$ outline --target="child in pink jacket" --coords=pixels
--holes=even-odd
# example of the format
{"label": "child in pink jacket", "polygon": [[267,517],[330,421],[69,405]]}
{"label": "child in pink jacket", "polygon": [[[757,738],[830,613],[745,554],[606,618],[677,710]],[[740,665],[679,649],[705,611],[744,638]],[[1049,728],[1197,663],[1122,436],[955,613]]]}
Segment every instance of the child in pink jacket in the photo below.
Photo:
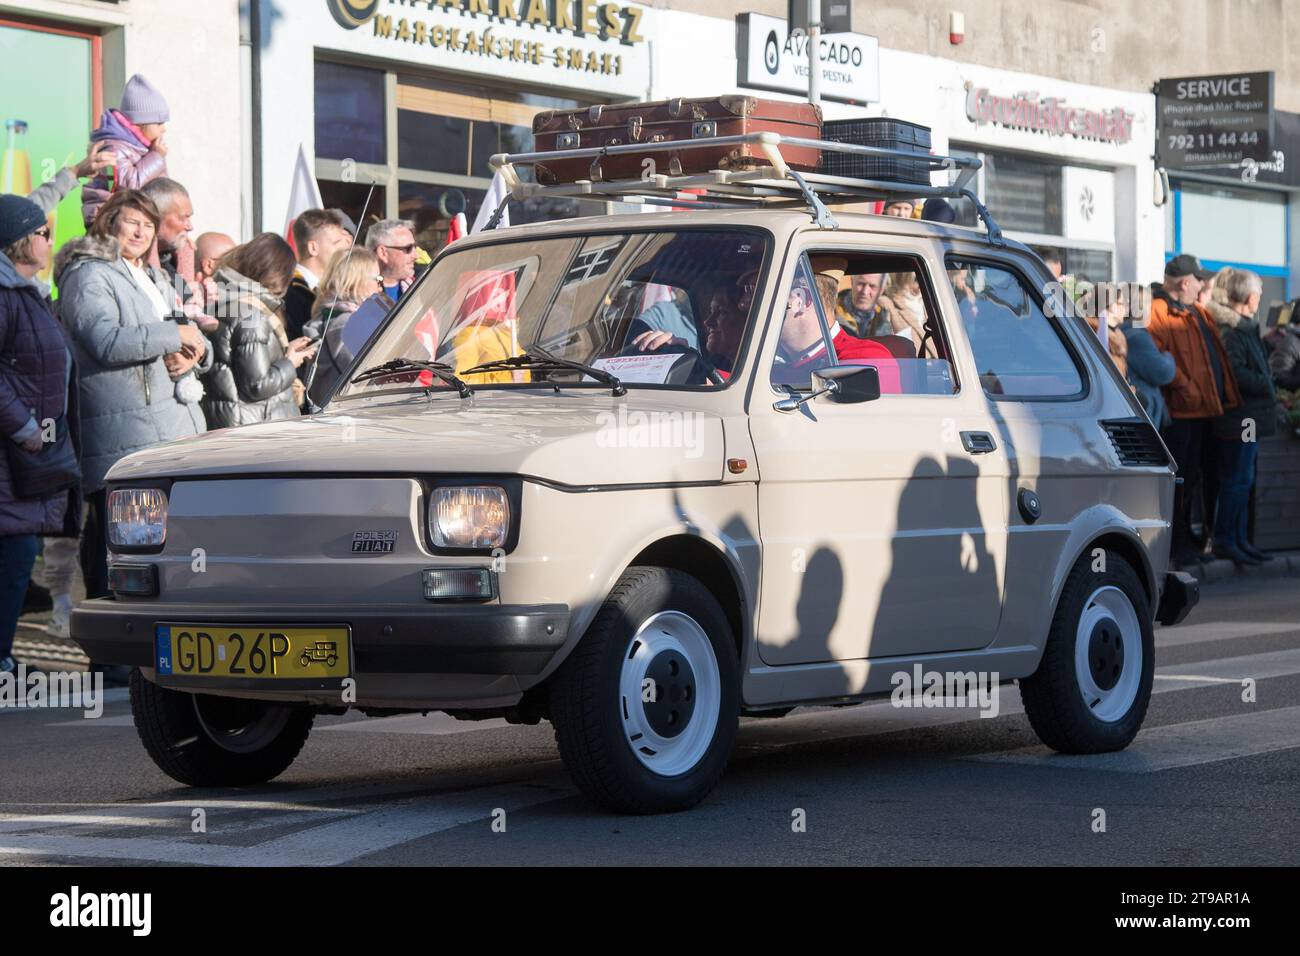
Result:
{"label": "child in pink jacket", "polygon": [[92,151],[100,144],[109,144],[117,158],[116,168],[98,174],[82,188],[83,218],[88,229],[102,205],[116,189],[138,189],[153,180],[167,175],[165,134],[170,112],[165,98],[143,75],[137,74],[127,82],[120,109],[106,111],[99,126],[91,135]]}

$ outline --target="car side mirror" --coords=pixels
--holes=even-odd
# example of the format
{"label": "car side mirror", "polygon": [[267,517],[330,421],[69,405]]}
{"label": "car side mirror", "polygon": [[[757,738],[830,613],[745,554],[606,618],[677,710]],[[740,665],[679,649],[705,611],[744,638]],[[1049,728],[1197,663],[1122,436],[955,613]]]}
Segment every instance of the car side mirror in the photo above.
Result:
{"label": "car side mirror", "polygon": [[[839,404],[855,404],[875,400],[881,397],[881,392],[878,369],[869,365],[841,365],[824,368],[813,372],[814,385],[819,388],[826,387],[830,401]],[[834,383],[836,388],[829,388],[830,383]]]}
{"label": "car side mirror", "polygon": [[795,397],[798,393],[794,391],[791,396],[776,402],[773,407],[778,411],[785,412],[795,411],[811,401],[824,395],[830,396],[829,400],[836,403],[853,404],[879,399],[881,393],[877,368],[871,366],[846,365],[842,366],[829,366],[812,372],[813,390],[806,395]]}

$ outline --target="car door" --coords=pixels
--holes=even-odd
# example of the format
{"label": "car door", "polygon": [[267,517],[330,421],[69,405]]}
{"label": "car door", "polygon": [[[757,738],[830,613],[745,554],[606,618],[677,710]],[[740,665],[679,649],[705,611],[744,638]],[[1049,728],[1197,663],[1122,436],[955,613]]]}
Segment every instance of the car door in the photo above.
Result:
{"label": "car door", "polygon": [[[837,404],[820,398],[791,413],[773,408],[786,391],[771,384],[773,371],[782,366],[779,311],[773,317],[757,369],[750,404],[750,428],[760,468],[759,506],[763,561],[758,632],[760,657],[771,666],[887,657],[981,648],[992,642],[999,623],[1006,541],[1006,459],[968,356],[962,356],[955,321],[939,312],[936,279],[926,263],[941,261],[937,242],[872,235],[869,244],[809,246],[793,259],[782,288],[787,296],[804,275],[837,256],[847,256],[849,268],[892,269],[915,276],[934,343],[935,359],[895,357],[899,373],[881,368],[882,383],[898,382],[891,393],[863,404]],[[828,339],[837,331],[835,316],[820,308]],[[919,356],[929,343],[913,343]]]}
{"label": "car door", "polygon": [[981,249],[967,253],[954,251],[946,260],[947,273],[963,286],[961,318],[980,377],[978,387],[988,396],[997,439],[1006,451],[1008,467],[1009,532],[1006,576],[1017,585],[1005,604],[1002,629],[1010,640],[1041,639],[1049,618],[1053,580],[1079,512],[1108,500],[1122,507],[1142,501],[1131,497],[1133,484],[1115,475],[1106,433],[1102,429],[1104,390],[1090,387],[1087,365],[1064,328],[1072,320],[1045,295],[1056,291],[1033,276],[1025,262]]}

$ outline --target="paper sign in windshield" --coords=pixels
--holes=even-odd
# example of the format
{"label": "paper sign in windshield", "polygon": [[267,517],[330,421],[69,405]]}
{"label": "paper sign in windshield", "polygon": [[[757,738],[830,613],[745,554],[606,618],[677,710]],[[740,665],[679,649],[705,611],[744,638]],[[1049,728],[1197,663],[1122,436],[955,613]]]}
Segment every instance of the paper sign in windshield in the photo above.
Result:
{"label": "paper sign in windshield", "polygon": [[679,353],[665,355],[644,354],[621,356],[599,359],[591,363],[595,367],[609,372],[625,383],[637,383],[664,384],[672,368],[683,356]]}

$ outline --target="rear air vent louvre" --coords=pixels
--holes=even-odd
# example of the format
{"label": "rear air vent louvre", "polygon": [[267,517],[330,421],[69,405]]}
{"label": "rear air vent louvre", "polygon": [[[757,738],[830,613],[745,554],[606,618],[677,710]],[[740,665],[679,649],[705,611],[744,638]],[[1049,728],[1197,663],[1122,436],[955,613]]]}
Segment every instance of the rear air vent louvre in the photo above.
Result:
{"label": "rear air vent louvre", "polygon": [[1164,466],[1170,463],[1161,440],[1150,422],[1144,419],[1128,419],[1101,421],[1100,425],[1107,433],[1121,463],[1127,466]]}

